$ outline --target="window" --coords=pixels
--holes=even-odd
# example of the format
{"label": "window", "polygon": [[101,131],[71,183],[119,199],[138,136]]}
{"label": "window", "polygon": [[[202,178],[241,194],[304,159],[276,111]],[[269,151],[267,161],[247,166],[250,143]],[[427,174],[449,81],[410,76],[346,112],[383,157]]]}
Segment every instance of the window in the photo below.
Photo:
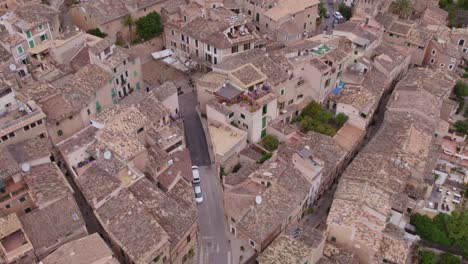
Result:
{"label": "window", "polygon": [[181,35],[181,40],[184,41],[185,41],[185,37],[182,33]]}
{"label": "window", "polygon": [[288,101],[288,105],[289,105],[293,104],[294,100],[292,99]]}
{"label": "window", "polygon": [[251,10],[248,10],[248,15],[252,15],[252,14]]}
{"label": "window", "polygon": [[25,130],[23,131],[28,131],[30,129],[29,125],[26,125],[23,129]]}
{"label": "window", "polygon": [[174,30],[171,30],[171,35],[174,36],[175,34]]}
{"label": "window", "polygon": [[43,28],[42,24],[41,26],[40,24],[38,27],[39,30],[42,30]]}
{"label": "window", "polygon": [[36,127],[36,123],[31,123],[33,124],[30,124],[31,129],[32,128]]}
{"label": "window", "polygon": [[466,53],[468,52],[468,48],[463,48],[463,52]]}
{"label": "window", "polygon": [[327,79],[325,83],[325,88],[326,88],[330,85],[331,79]]}
{"label": "window", "polygon": [[245,119],[245,115],[241,113],[240,116],[242,119]]}
{"label": "window", "polygon": [[454,66],[453,64],[449,64],[448,67],[449,70],[451,70],[455,67]]}
{"label": "window", "polygon": [[246,43],[245,45],[244,43],[244,50],[249,50],[251,48],[251,44],[250,43]]}
{"label": "window", "polygon": [[17,48],[18,53],[21,54],[24,52],[22,45],[19,45]]}
{"label": "window", "polygon": [[189,45],[190,43],[190,39],[187,35],[186,40],[186,41]]}
{"label": "window", "polygon": [[187,243],[191,241],[191,238],[190,233],[187,237]]}
{"label": "window", "polygon": [[48,39],[47,34],[43,34],[39,36],[41,37],[40,38],[41,42],[42,42]]}
{"label": "window", "polygon": [[90,109],[87,109],[87,114],[90,115],[91,113]]}
{"label": "window", "polygon": [[458,45],[463,46],[464,46],[465,40],[464,39],[460,39],[458,42]]}
{"label": "window", "polygon": [[262,119],[262,128],[265,128],[266,126],[267,121],[267,117],[265,115]]}
{"label": "window", "polygon": [[234,112],[233,112],[229,114],[228,117],[231,118],[234,116]]}
{"label": "window", "polygon": [[187,16],[184,16],[184,22],[187,22]]}
{"label": "window", "polygon": [[42,120],[38,120],[37,123],[37,125],[40,125],[44,122]]}
{"label": "window", "polygon": [[26,213],[28,213],[32,211],[31,208],[27,207],[29,208],[25,208],[24,211]]}
{"label": "window", "polygon": [[231,52],[233,53],[237,53],[238,51],[238,46],[234,46],[231,48]]}
{"label": "window", "polygon": [[125,65],[126,67],[126,63],[127,63],[125,59],[123,62],[124,67]]}
{"label": "window", "polygon": [[434,55],[436,54],[436,51],[433,49],[431,53]]}
{"label": "window", "polygon": [[134,77],[137,77],[138,74],[136,70],[135,70],[133,74]]}
{"label": "window", "polygon": [[29,47],[32,48],[34,48],[35,44],[34,46],[34,40],[31,40],[27,43],[29,43]]}
{"label": "window", "polygon": [[303,94],[299,94],[297,97],[297,99],[299,99],[303,98]]}
{"label": "window", "polygon": [[140,88],[140,84],[138,81],[136,84],[136,89],[139,90]]}
{"label": "window", "polygon": [[358,51],[356,49],[354,52],[354,55],[358,55]]}
{"label": "window", "polygon": [[63,131],[61,129],[57,131],[57,136],[59,136],[59,137],[63,135]]}
{"label": "window", "polygon": [[20,198],[19,197],[19,202],[23,203],[24,202],[26,201],[26,197],[24,196]]}
{"label": "window", "polygon": [[207,45],[207,51],[210,51],[210,45]]}
{"label": "window", "polygon": [[217,64],[217,57],[214,57],[214,62],[212,63]]}
{"label": "window", "polygon": [[255,247],[255,242],[253,240],[249,239],[249,245],[253,247]]}
{"label": "window", "polygon": [[198,40],[195,40],[195,46],[198,47]]}
{"label": "window", "polygon": [[43,133],[42,133],[38,136],[42,139],[45,138],[45,134]]}
{"label": "window", "polygon": [[27,31],[26,34],[27,38],[31,38],[32,36],[31,32],[29,31]]}
{"label": "window", "polygon": [[280,94],[280,95],[284,95],[285,94],[285,90],[283,89],[281,89]]}
{"label": "window", "polygon": [[96,112],[100,112],[101,110],[101,106],[99,102],[97,101],[95,105],[96,111]]}
{"label": "window", "polygon": [[262,112],[264,116],[267,112],[267,105],[264,105],[262,109]]}
{"label": "window", "polygon": [[8,134],[8,137],[11,138],[15,137],[15,135],[16,137],[15,132],[12,132]]}
{"label": "window", "polygon": [[430,63],[433,64],[434,64],[435,60],[434,58],[431,58]]}
{"label": "window", "polygon": [[10,204],[6,204],[5,207],[5,209],[7,209],[11,208],[11,205]]}

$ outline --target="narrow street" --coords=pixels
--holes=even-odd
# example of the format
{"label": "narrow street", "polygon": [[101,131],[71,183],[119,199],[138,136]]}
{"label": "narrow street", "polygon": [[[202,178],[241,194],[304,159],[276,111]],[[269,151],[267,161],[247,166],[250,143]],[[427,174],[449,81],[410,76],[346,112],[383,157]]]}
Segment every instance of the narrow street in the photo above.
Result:
{"label": "narrow street", "polygon": [[226,233],[226,226],[224,214],[223,193],[215,167],[211,163],[209,152],[204,129],[196,108],[198,104],[195,92],[188,92],[179,96],[179,103],[184,120],[185,136],[187,144],[193,164],[199,166],[203,196],[203,203],[197,206],[199,213],[199,217],[200,235],[199,240],[200,246],[199,259],[199,263],[214,263],[218,264],[231,263],[231,254],[230,247]]}

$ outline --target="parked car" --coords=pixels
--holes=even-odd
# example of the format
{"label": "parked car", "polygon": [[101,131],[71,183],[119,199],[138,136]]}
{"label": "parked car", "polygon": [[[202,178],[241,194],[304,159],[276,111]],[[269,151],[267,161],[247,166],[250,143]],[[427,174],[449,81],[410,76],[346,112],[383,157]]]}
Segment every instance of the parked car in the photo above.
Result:
{"label": "parked car", "polygon": [[443,190],[440,186],[437,191],[440,192],[444,191]]}
{"label": "parked car", "polygon": [[199,185],[201,181],[199,174],[199,170],[198,166],[192,166],[192,171],[193,181],[192,181],[194,185]]}
{"label": "parked car", "polygon": [[333,15],[337,21],[342,21],[344,18],[340,12],[336,11]]}
{"label": "parked car", "polygon": [[203,201],[203,196],[201,188],[199,185],[195,185],[197,186],[194,186],[195,198],[195,200],[197,204],[201,204]]}
{"label": "parked car", "polygon": [[326,18],[330,18],[330,14],[329,11],[327,11],[324,16]]}

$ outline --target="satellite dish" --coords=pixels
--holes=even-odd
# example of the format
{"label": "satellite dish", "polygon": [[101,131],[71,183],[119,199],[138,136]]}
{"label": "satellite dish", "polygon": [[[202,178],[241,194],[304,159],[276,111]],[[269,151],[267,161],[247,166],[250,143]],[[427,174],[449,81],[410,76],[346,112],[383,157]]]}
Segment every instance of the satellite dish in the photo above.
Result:
{"label": "satellite dish", "polygon": [[11,71],[15,71],[17,68],[15,64],[11,64],[10,63],[9,68]]}
{"label": "satellite dish", "polygon": [[104,152],[104,159],[109,160],[111,159],[112,155],[112,153],[111,152],[107,150],[107,151]]}
{"label": "satellite dish", "polygon": [[257,197],[256,195],[255,201],[257,205],[260,205],[262,201],[262,197],[258,195]]}
{"label": "satellite dish", "polygon": [[30,165],[27,163],[23,163],[25,164],[22,164],[21,168],[23,172],[29,172],[30,168]]}

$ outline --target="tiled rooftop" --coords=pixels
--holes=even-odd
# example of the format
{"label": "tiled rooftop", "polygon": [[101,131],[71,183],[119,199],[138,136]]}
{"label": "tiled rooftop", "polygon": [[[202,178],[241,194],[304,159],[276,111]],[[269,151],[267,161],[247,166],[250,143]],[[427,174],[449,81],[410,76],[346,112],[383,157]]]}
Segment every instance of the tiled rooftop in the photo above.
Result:
{"label": "tiled rooftop", "polygon": [[26,233],[30,239],[35,249],[49,248],[55,245],[59,241],[67,236],[70,232],[74,232],[79,229],[84,228],[85,224],[79,209],[73,197],[69,195],[46,207],[26,214],[20,218]]}
{"label": "tiled rooftop", "polygon": [[168,242],[169,238],[167,234],[152,215],[143,204],[140,204],[133,194],[126,189],[122,189],[118,194],[114,196],[96,210],[96,216],[106,231],[110,236],[126,253],[134,263],[148,263],[156,256],[160,254],[163,247]]}
{"label": "tiled rooftop", "polygon": [[198,220],[198,213],[192,200],[192,191],[190,185],[183,180],[179,181],[175,187],[181,189],[180,193],[183,196],[172,195],[172,190],[168,193],[163,192],[147,179],[141,179],[129,187],[130,192],[134,195],[137,200],[142,202],[142,203],[153,216],[166,232],[170,236],[168,237],[174,247],[184,235]]}
{"label": "tiled rooftop", "polygon": [[45,138],[35,137],[36,138],[27,139],[23,141],[7,146],[8,151],[9,151],[18,164],[20,164],[37,159],[48,157],[51,155],[52,146],[48,138],[44,137]]}
{"label": "tiled rooftop", "polygon": [[[324,243],[325,238],[324,234],[320,231],[309,226],[303,225],[299,226],[294,226],[278,237],[267,247],[267,249],[260,254],[257,260],[263,264],[290,263],[301,263],[304,259],[308,259],[312,251],[322,251],[318,248]],[[296,228],[300,230],[300,234],[296,237],[292,237]]]}
{"label": "tiled rooftop", "polygon": [[36,205],[40,207],[67,196],[71,195],[73,191],[69,185],[63,174],[60,170],[55,163],[49,163],[45,164],[32,166],[31,167],[29,172],[24,173],[24,177],[28,185],[31,190],[31,195]]}
{"label": "tiled rooftop", "polygon": [[43,259],[41,260],[45,264],[60,264],[64,263],[71,264],[83,264],[98,263],[101,261],[105,261],[106,264],[116,264],[119,262],[115,259],[113,259],[113,253],[97,232],[93,234],[77,240],[75,240],[63,245]]}

